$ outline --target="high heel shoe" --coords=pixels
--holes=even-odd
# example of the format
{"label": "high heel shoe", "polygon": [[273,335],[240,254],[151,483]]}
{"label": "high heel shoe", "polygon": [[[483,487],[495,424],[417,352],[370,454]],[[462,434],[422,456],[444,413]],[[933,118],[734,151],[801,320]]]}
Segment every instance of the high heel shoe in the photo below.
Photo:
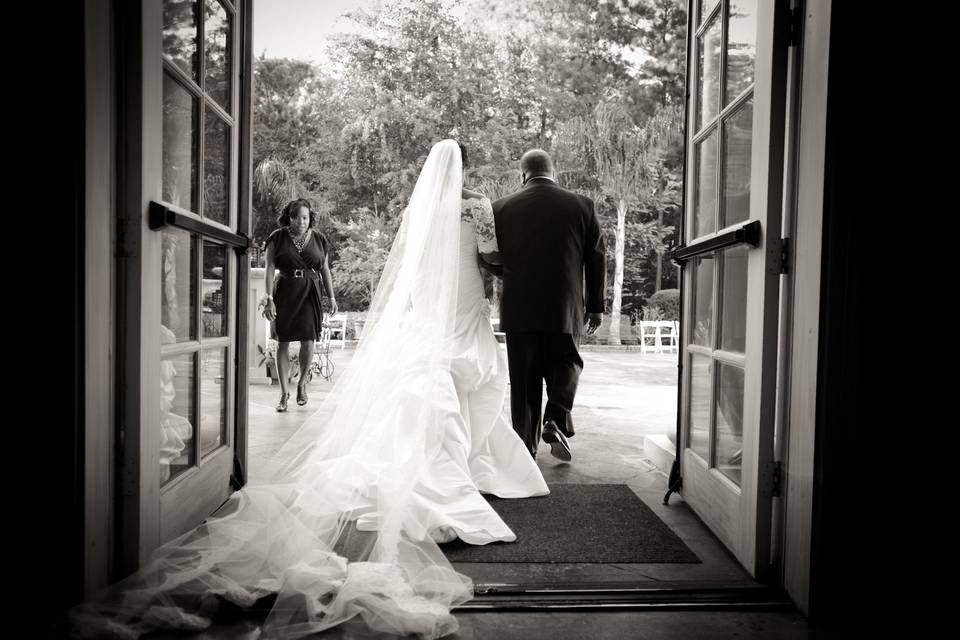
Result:
{"label": "high heel shoe", "polygon": [[287,403],[290,396],[290,392],[286,392],[281,394],[280,400],[276,408],[276,412],[287,412]]}
{"label": "high heel shoe", "polygon": [[302,385],[297,385],[297,404],[301,406],[307,404],[308,398],[306,391],[306,384]]}

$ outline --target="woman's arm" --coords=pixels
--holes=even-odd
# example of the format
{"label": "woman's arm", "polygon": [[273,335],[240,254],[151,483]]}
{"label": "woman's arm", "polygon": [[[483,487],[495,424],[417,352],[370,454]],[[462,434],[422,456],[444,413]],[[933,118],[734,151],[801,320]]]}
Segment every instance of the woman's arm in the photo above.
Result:
{"label": "woman's arm", "polygon": [[330,303],[330,314],[336,314],[338,310],[338,306],[335,297],[331,273],[330,271],[328,258],[325,256],[321,269],[323,285]]}
{"label": "woman's arm", "polygon": [[268,242],[266,250],[265,287],[267,292],[265,296],[261,299],[260,303],[264,308],[264,317],[271,321],[276,320],[276,309],[272,295],[275,269],[273,242]]}
{"label": "woman's arm", "polygon": [[502,265],[495,229],[495,222],[491,203],[488,199],[482,198],[479,206],[470,207],[473,214],[480,260],[487,265],[495,267]]}

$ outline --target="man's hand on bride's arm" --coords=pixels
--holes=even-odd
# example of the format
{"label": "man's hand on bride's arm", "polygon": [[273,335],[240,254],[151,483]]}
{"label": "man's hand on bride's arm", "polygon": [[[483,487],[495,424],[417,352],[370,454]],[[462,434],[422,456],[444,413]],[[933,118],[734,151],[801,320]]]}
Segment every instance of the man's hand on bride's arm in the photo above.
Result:
{"label": "man's hand on bride's arm", "polygon": [[503,274],[503,268],[501,258],[499,252],[492,252],[486,253],[478,252],[477,258],[480,268],[499,276]]}

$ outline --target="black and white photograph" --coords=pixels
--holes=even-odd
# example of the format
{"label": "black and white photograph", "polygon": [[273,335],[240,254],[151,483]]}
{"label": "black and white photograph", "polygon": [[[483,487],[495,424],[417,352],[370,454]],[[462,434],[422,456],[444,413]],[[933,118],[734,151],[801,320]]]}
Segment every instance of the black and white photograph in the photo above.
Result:
{"label": "black and white photograph", "polygon": [[85,0],[70,10],[72,38],[62,44],[77,91],[62,90],[64,125],[79,145],[56,162],[68,168],[63,289],[74,332],[58,382],[48,382],[22,406],[59,405],[70,417],[51,439],[49,481],[36,530],[57,531],[43,558],[45,616],[26,637],[97,639],[388,639],[787,639],[865,637],[878,612],[857,601],[878,592],[863,545],[879,524],[856,513],[857,455],[866,436],[861,331],[866,319],[861,228],[872,223],[850,168],[871,163],[845,136],[876,95],[857,94],[851,84],[864,49],[851,46],[856,4],[819,0]]}

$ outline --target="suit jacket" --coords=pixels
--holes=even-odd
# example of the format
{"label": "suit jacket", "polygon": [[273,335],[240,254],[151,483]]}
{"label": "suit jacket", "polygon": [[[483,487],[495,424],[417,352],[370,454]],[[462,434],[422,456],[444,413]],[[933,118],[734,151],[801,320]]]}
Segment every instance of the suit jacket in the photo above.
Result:
{"label": "suit jacket", "polygon": [[564,189],[547,178],[531,178],[521,190],[493,203],[496,232],[503,268],[495,271],[503,278],[500,327],[503,332],[581,333],[584,323],[584,311],[602,314],[606,275],[605,248],[593,201],[589,198]]}

